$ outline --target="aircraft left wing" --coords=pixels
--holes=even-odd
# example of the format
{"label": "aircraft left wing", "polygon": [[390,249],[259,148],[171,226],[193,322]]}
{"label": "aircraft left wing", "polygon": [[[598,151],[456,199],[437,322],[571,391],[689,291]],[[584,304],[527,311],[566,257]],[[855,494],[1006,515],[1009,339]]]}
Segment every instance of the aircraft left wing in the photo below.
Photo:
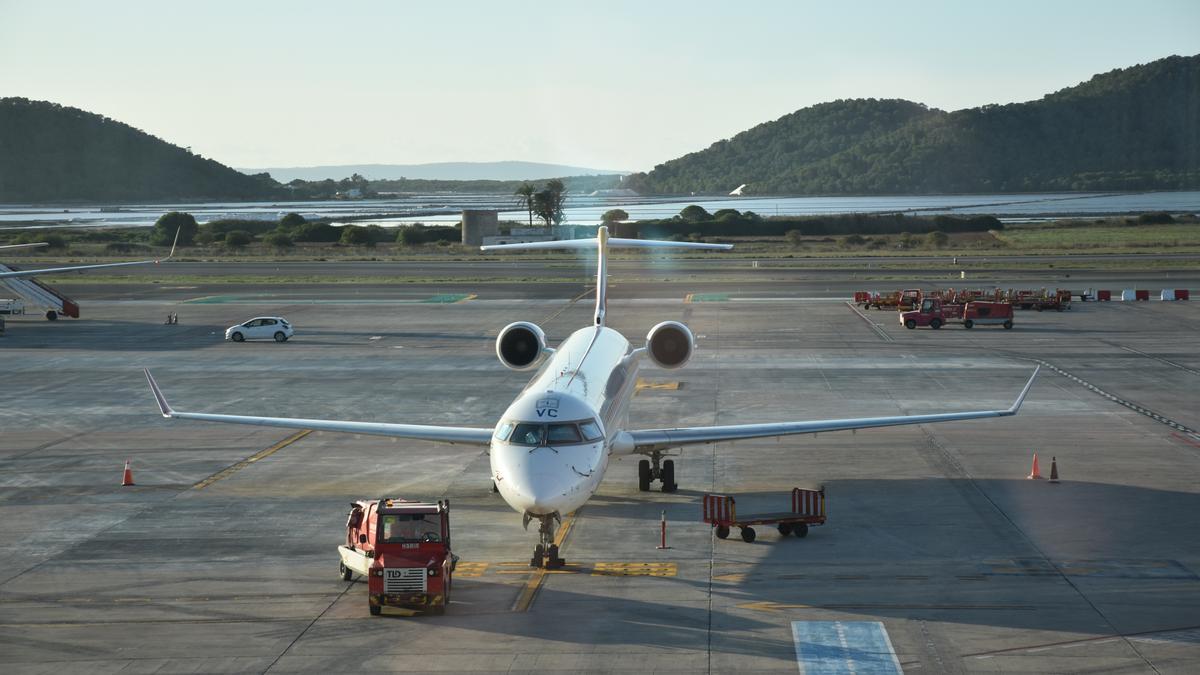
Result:
{"label": "aircraft left wing", "polygon": [[690,445],[835,431],[966,420],[1015,415],[1029,391],[1039,371],[1040,365],[1034,372],[1013,404],[1008,409],[955,412],[919,415],[754,424],[666,429],[641,430],[628,432],[634,453],[642,453]]}
{"label": "aircraft left wing", "polygon": [[[79,271],[92,269],[151,264],[158,264],[163,261],[171,259],[174,253],[179,234],[177,230],[169,255],[161,261],[157,259],[150,260],[110,263],[97,264],[27,270],[12,271],[0,266],[0,279],[26,277],[51,273]],[[14,245],[3,248],[13,248],[45,246],[45,242],[26,245]]]}
{"label": "aircraft left wing", "polygon": [[276,427],[365,434],[468,445],[489,445],[494,429],[382,423],[372,423],[347,421],[265,417],[184,412],[176,411],[170,406],[148,369],[144,369],[147,380],[163,417],[170,418]]}

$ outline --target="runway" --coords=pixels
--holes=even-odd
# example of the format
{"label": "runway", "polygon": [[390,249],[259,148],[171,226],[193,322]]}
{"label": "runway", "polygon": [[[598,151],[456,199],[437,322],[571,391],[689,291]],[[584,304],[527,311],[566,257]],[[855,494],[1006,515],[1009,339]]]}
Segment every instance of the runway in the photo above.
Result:
{"label": "runway", "polygon": [[[637,492],[636,457],[614,463],[597,496],[573,516],[562,547],[568,570],[538,577],[525,566],[536,537],[489,488],[487,457],[476,449],[374,438],[171,421],[159,416],[140,369],[148,366],[175,407],[208,412],[490,426],[529,378],[499,365],[492,343],[499,329],[515,319],[539,322],[553,343],[592,319],[586,269],[565,266],[561,274],[520,268],[471,280],[467,264],[421,272],[415,283],[295,284],[115,283],[65,286],[84,308],[82,320],[10,319],[0,347],[5,384],[0,406],[0,665],[5,672],[717,672],[863,671],[890,649],[903,672],[1193,672],[1200,657],[1200,413],[1197,303],[1077,303],[1070,312],[1020,312],[1015,329],[904,330],[892,312],[855,312],[842,301],[863,282],[852,271],[769,274],[724,262],[715,271],[693,262],[625,281],[617,267],[609,301],[610,324],[635,341],[659,320],[682,320],[698,335],[697,357],[681,371],[644,370],[631,422],[640,429],[1008,407],[1037,362],[1044,367],[1018,417],[707,446],[677,456],[678,493]],[[383,496],[450,499],[455,552],[463,559],[445,616],[368,616],[365,583],[340,581],[335,568],[349,501]],[[739,510],[781,510],[792,486],[826,487],[829,523],[800,540],[760,527],[756,541],[718,540],[700,520],[701,494],[736,494]],[[283,314],[298,330],[288,343],[224,343],[223,328],[257,314]],[[1198,289],[1197,279],[1137,270],[1118,277],[1097,271],[1086,284],[1160,283]],[[1055,456],[1062,483],[1026,480],[1034,451],[1046,475]],[[872,285],[887,288],[955,284],[917,274]],[[125,459],[132,458],[136,487],[118,487]],[[980,281],[1030,282],[1025,272]],[[657,549],[664,512],[670,549]],[[167,312],[179,313],[179,325],[162,325]]]}

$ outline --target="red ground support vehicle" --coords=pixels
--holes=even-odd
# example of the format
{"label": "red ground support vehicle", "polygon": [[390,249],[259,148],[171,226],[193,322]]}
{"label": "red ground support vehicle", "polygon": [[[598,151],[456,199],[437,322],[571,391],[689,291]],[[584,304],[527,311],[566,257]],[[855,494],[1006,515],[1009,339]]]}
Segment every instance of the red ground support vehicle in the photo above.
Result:
{"label": "red ground support vehicle", "polygon": [[907,310],[917,305],[923,297],[921,289],[905,289],[905,290],[889,293],[871,293],[860,291],[855,293],[855,304],[861,304],[865,310],[873,306],[880,310],[894,309]]}
{"label": "red ground support vehicle", "polygon": [[919,326],[927,326],[935,330],[950,322],[961,322],[968,330],[976,325],[1000,325],[1009,330],[1013,325],[1013,304],[1005,302],[969,302],[965,304],[943,304],[939,298],[926,297],[918,308],[912,311],[899,313],[900,324],[909,329],[914,329]]}
{"label": "red ground support vehicle", "polygon": [[817,490],[798,488],[792,489],[792,511],[737,516],[735,497],[726,495],[706,494],[703,499],[703,521],[716,528],[716,536],[721,539],[727,538],[733,525],[740,528],[742,540],[749,543],[755,541],[756,533],[752,526],[758,524],[775,524],[782,537],[792,534],[800,538],[806,537],[810,526],[822,525],[826,522],[824,486]]}
{"label": "red ground support vehicle", "polygon": [[450,600],[453,573],[457,558],[450,550],[449,501],[432,503],[405,501],[401,499],[359,500],[352,505],[347,522],[347,544],[338,547],[340,556],[339,575],[348,582],[356,572],[367,578],[369,607],[371,615],[379,615],[385,605],[443,613]]}

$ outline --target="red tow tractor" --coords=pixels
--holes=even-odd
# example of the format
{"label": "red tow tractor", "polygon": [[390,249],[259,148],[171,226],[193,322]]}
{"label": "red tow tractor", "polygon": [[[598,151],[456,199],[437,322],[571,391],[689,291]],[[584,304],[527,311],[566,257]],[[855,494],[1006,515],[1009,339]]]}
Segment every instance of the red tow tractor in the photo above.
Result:
{"label": "red tow tractor", "polygon": [[371,615],[379,615],[384,606],[423,610],[441,614],[449,604],[453,573],[457,559],[450,549],[449,500],[432,503],[407,501],[400,499],[354,501],[348,518],[346,544],[338,547],[340,556],[339,573],[342,580],[349,581],[357,573],[367,578],[369,607]]}
{"label": "red tow tractor", "polygon": [[927,326],[935,330],[950,322],[961,322],[965,328],[970,329],[977,325],[1001,325],[1006,329],[1013,328],[1013,304],[1005,302],[994,302],[974,301],[963,304],[943,304],[939,298],[927,296],[915,310],[899,313],[900,324],[909,329],[914,329],[919,326]]}

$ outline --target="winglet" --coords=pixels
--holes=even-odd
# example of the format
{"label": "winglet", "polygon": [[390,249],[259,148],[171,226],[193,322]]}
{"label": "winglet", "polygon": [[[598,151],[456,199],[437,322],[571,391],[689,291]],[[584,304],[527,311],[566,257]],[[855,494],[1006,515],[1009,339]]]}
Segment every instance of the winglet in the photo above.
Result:
{"label": "winglet", "polygon": [[148,369],[144,369],[147,380],[163,417],[168,418],[172,417],[174,413],[155,381]]}
{"label": "winglet", "polygon": [[155,260],[155,265],[163,261],[170,260],[173,256],[175,252],[180,232],[182,228],[180,226],[177,230],[168,256],[161,260]]}
{"label": "winglet", "polygon": [[1020,394],[1010,408],[1009,408],[1004,412],[1008,415],[1015,415],[1023,402],[1040,370],[1040,364],[1034,372]]}

